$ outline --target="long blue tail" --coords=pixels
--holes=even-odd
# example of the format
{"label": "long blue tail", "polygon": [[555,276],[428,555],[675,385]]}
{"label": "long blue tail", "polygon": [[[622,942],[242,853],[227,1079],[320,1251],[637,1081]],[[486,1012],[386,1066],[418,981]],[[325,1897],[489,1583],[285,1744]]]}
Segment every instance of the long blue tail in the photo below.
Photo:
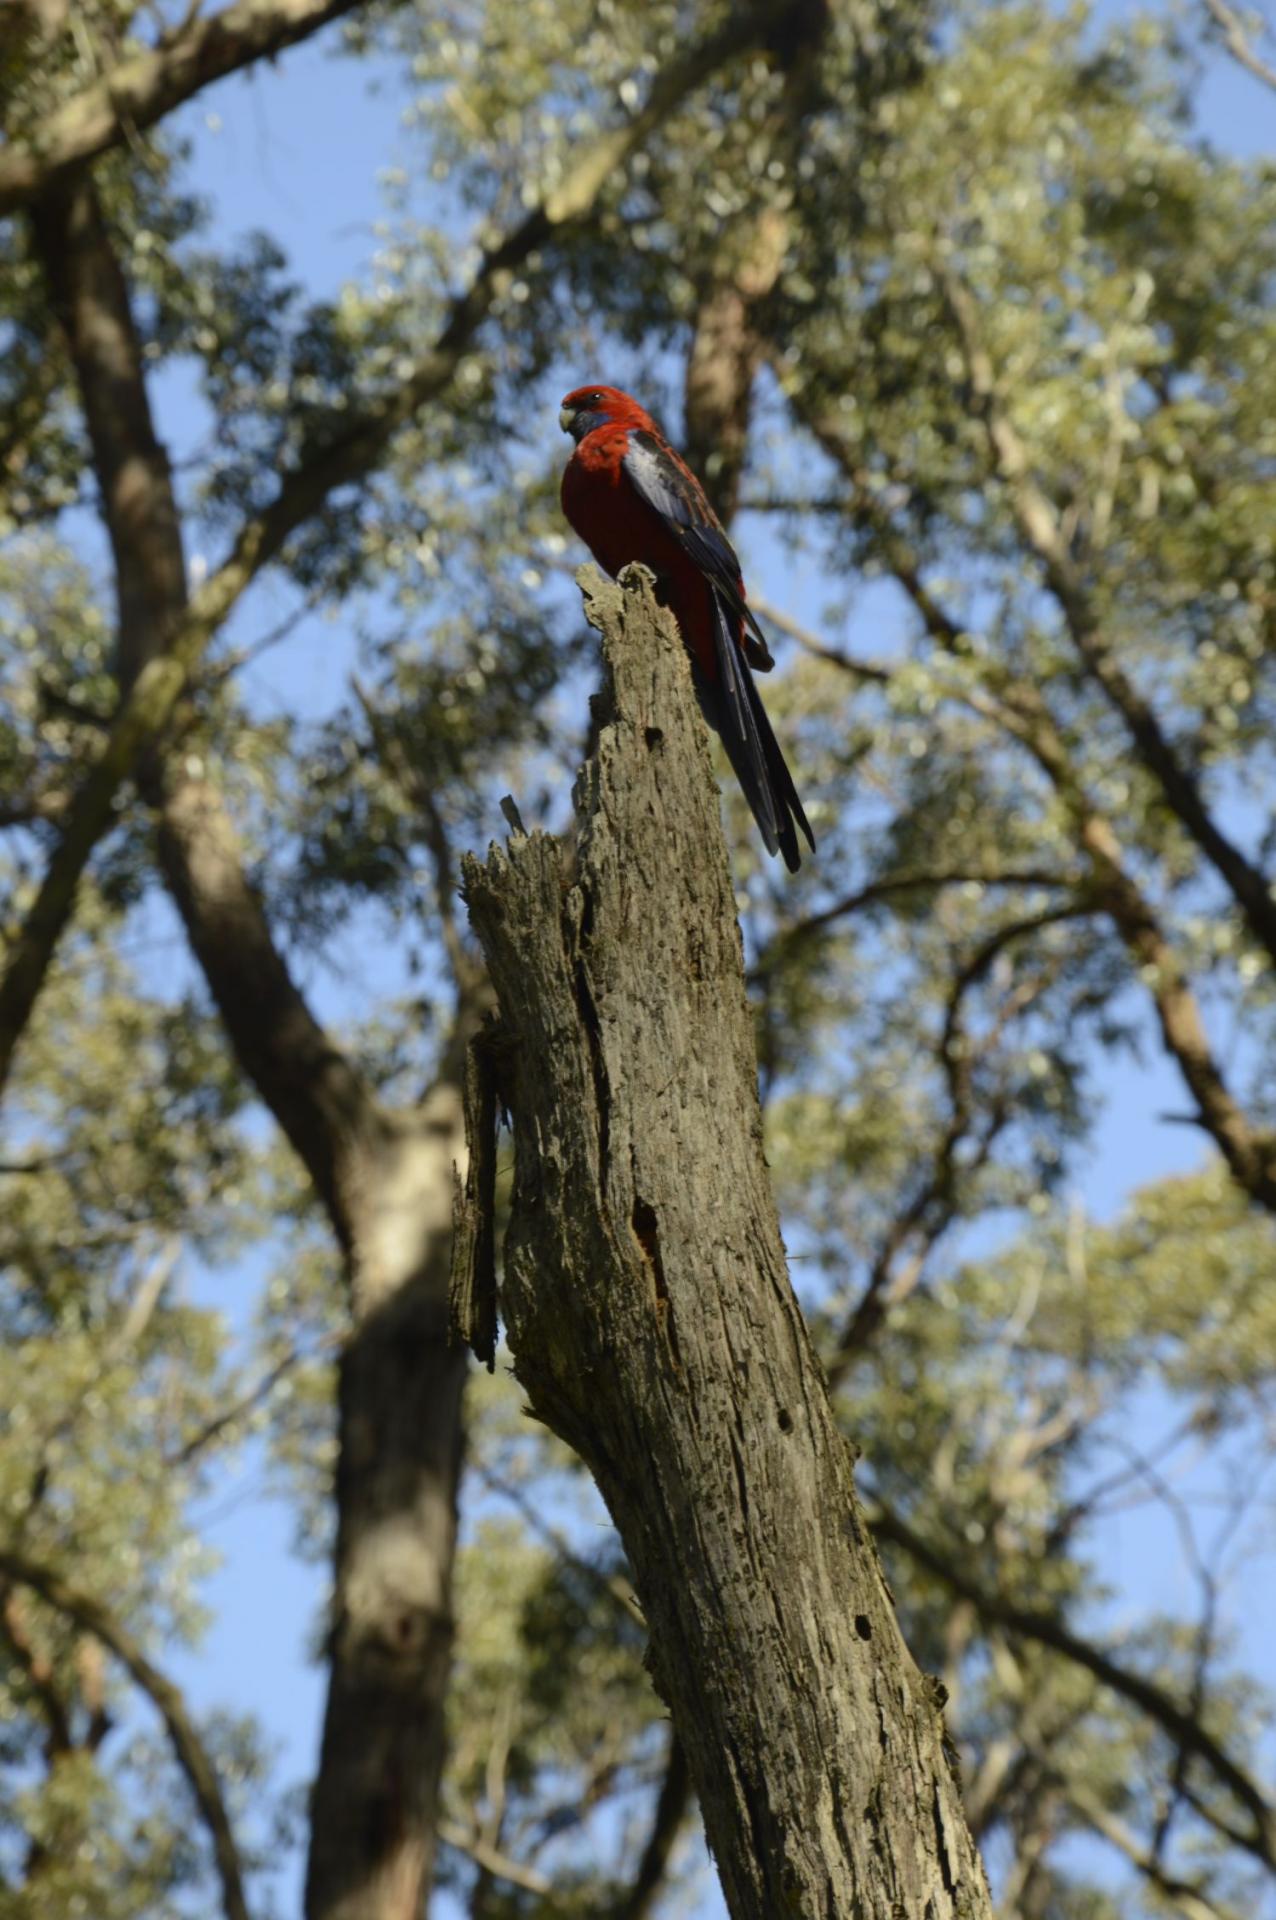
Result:
{"label": "long blue tail", "polygon": [[719,734],[769,853],[781,853],[790,872],[800,867],[798,827],[814,853],[815,841],[792,778],[735,635],[731,613],[715,590],[713,594],[715,646],[719,674],[718,685],[710,687],[696,674],[698,696],[706,720]]}

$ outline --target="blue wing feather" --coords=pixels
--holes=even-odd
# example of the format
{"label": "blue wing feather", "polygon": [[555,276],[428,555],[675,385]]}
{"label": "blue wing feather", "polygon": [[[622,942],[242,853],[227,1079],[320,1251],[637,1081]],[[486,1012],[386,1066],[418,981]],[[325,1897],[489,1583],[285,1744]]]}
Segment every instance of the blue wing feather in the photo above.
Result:
{"label": "blue wing feather", "polygon": [[774,666],[765,637],[741,590],[741,566],[730,541],[699,488],[693,485],[656,436],[640,428],[629,432],[622,466],[641,499],[662,518],[684,549],[733,612],[747,624],[746,646],[752,666],[767,672]]}

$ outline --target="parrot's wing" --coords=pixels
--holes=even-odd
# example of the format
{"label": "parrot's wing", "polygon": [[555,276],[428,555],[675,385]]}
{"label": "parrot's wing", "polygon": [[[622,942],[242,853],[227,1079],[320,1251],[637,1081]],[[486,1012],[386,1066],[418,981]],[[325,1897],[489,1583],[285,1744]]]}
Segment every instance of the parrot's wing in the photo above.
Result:
{"label": "parrot's wing", "polygon": [[655,434],[637,428],[628,434],[623,464],[626,475],[643,502],[659,516],[732,611],[748,625],[743,644],[751,664],[760,671],[769,671],[774,664],[766,639],[742,591],[740,562],[727,536],[693,475]]}

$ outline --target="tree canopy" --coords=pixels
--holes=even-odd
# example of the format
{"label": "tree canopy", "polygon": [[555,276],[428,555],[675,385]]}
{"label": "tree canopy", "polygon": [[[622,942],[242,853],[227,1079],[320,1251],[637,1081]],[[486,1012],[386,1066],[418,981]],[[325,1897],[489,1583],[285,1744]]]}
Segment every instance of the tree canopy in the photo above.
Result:
{"label": "tree canopy", "polygon": [[[463,1056],[492,996],[458,893],[462,859],[501,834],[507,793],[528,825],[565,826],[596,673],[557,500],[559,395],[594,373],[640,393],[701,472],[736,540],[781,666],[766,694],[820,846],[793,878],[768,863],[728,776],[723,803],[755,1015],[768,1153],[797,1292],[847,1430],[909,1647],[941,1680],[969,1818],[1006,1920],[1245,1919],[1273,1900],[1272,1701],[1243,1605],[1270,1553],[1276,1147],[1276,547],[1276,174],[1201,121],[1200,90],[1221,63],[1260,99],[1275,78],[1251,22],[1219,0],[1163,14],[873,0],[678,6],[659,0],[233,0],[229,6],[16,0],[0,52],[0,1089],[0,1914],[264,1914],[268,1876],[291,1847],[307,1855],[310,1920],[458,1910],[482,1919],[711,1911],[685,1759],[649,1681],[623,1551],[577,1458],[527,1419],[507,1369],[469,1378],[444,1326],[454,1159],[461,1155]],[[288,1494],[302,1550],[334,1560],[331,1618],[296,1622],[326,1669],[329,1708],[308,1821],[251,1722],[194,1715],[166,1668],[204,1627],[199,1502],[249,1450]],[[307,285],[287,218],[229,236],[190,152],[194,120],[252,73],[266,117],[295,45],[318,32],[352,99],[375,77],[397,126],[365,272],[328,298]],[[1159,1177],[1096,1218],[1085,1185],[1114,1086],[1133,1087]],[[1154,1595],[1131,1563],[1153,1540],[1181,1555],[1180,1591]],[[241,1268],[262,1276],[248,1316],[211,1304]]]}

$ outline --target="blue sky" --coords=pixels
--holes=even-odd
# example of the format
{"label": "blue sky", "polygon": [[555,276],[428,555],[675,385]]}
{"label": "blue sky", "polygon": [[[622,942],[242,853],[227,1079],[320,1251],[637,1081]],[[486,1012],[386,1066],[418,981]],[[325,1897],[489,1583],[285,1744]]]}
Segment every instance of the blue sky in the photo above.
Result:
{"label": "blue sky", "polygon": [[[362,277],[377,245],[378,171],[406,157],[398,120],[405,96],[394,71],[332,58],[330,34],[252,75],[223,82],[181,115],[181,127],[193,146],[189,178],[213,207],[213,237],[219,241],[261,226],[282,240],[293,272],[314,297],[334,295],[346,277]],[[293,1556],[291,1511],[267,1492],[260,1451],[249,1448],[204,1504],[209,1539],[223,1554],[222,1568],[207,1587],[215,1622],[198,1651],[172,1657],[174,1672],[200,1711],[223,1707],[256,1713],[279,1751],[279,1781],[301,1781],[313,1767],[322,1703],[322,1675],[308,1658],[326,1582],[324,1571]],[[1088,1211],[1107,1218],[1141,1181],[1198,1164],[1201,1148],[1188,1128],[1158,1125],[1148,1116],[1182,1105],[1176,1078],[1153,1051],[1146,1069],[1124,1065],[1107,1079],[1107,1112],[1079,1186]],[[253,669],[246,685],[253,701],[318,715],[337,703],[344,689],[350,647],[341,627],[309,620],[292,640]],[[1129,1607],[1191,1599],[1185,1568],[1164,1528],[1136,1515],[1105,1535],[1105,1570]],[[1203,93],[1203,125],[1219,145],[1242,155],[1270,146],[1276,101],[1235,67],[1218,62]],[[788,579],[782,551],[763,531],[751,556],[764,595],[803,618],[817,616],[820,586]],[[205,421],[180,371],[156,383],[161,433],[175,456],[198,441]],[[190,1283],[203,1299],[215,1299],[238,1328],[248,1323],[261,1273],[257,1264],[213,1278],[193,1274]],[[1270,1651],[1259,1646],[1260,1581],[1256,1570],[1237,1585],[1239,1651],[1276,1680]],[[272,623],[287,604],[284,590],[267,582],[256,590],[237,615],[236,636],[246,641]],[[346,990],[337,978],[317,972],[307,983],[327,1017],[340,1019]],[[281,1912],[298,1909],[300,1862],[286,1864],[275,1886]],[[707,1892],[704,1915],[722,1911],[716,1890]],[[563,367],[564,391],[586,370]],[[1111,4],[1099,16],[1126,18],[1129,8]],[[452,1920],[448,1902],[438,1902],[439,1920]]]}

